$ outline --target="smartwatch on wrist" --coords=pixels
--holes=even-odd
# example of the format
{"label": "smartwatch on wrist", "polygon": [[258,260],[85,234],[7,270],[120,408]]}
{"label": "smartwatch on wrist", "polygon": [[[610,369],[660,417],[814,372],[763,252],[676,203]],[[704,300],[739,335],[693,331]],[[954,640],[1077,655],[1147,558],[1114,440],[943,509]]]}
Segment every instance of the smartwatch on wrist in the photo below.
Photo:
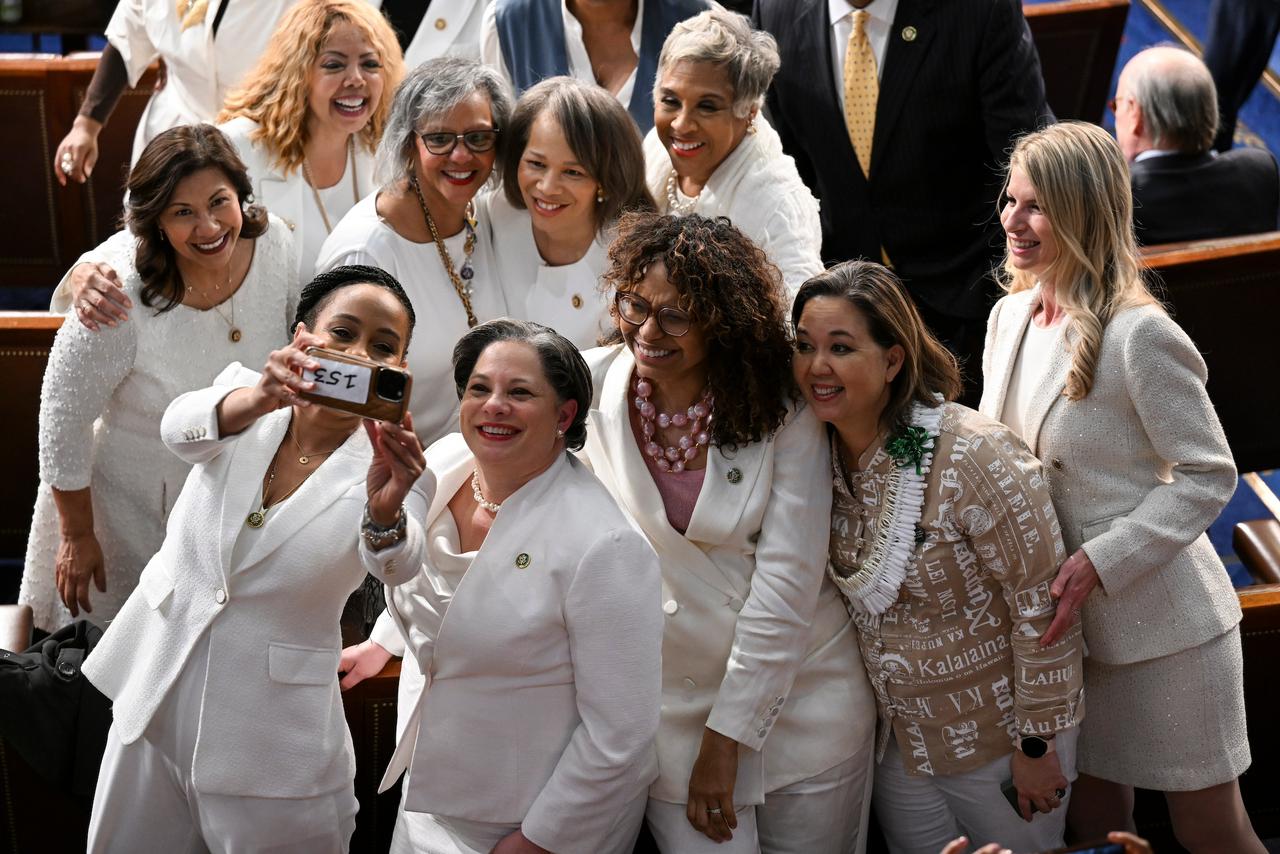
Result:
{"label": "smartwatch on wrist", "polygon": [[1041,758],[1053,750],[1052,735],[1047,738],[1037,736],[1019,736],[1018,748],[1027,758],[1036,759]]}

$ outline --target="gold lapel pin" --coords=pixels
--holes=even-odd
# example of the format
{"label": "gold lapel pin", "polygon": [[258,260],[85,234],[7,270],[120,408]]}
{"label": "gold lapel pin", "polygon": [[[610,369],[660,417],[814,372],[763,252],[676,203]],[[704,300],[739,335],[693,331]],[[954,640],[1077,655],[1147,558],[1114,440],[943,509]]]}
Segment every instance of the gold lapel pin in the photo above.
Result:
{"label": "gold lapel pin", "polygon": [[742,478],[742,473],[740,469],[735,466],[727,471],[726,476],[728,482],[735,485],[741,482]]}
{"label": "gold lapel pin", "polygon": [[517,569],[526,569],[530,564],[531,560],[528,554],[522,552],[515,557],[515,565]]}
{"label": "gold lapel pin", "polygon": [[910,25],[903,28],[901,32],[901,37],[904,41],[909,42],[915,41],[918,35],[917,29],[913,26]]}

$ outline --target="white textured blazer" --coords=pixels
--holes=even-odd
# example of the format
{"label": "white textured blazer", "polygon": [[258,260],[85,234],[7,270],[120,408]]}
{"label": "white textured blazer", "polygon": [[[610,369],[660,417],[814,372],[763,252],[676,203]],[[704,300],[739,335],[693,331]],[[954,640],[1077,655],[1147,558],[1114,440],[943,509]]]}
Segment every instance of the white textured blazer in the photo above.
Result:
{"label": "white textured blazer", "polygon": [[[304,231],[311,223],[322,224],[318,209],[308,212],[315,204],[312,192],[300,168],[286,176],[264,143],[252,139],[260,124],[247,117],[239,116],[217,126],[233,144],[245,166],[252,185],[255,201],[280,218],[294,234],[295,244],[298,248],[299,280],[305,284],[314,277],[316,257],[308,254]],[[373,154],[357,139],[354,144],[355,196],[361,200],[375,190]],[[353,179],[344,173],[341,183],[348,187]],[[331,216],[334,226],[341,219],[337,216]],[[317,240],[314,245],[319,246],[324,240]]]}
{"label": "white textured blazer", "polygon": [[801,405],[769,439],[733,450],[711,448],[704,481],[685,535],[669,524],[663,500],[643,459],[628,419],[633,356],[620,345],[585,353],[593,372],[597,401],[590,412],[588,440],[584,452],[598,477],[640,526],[659,555],[663,585],[663,717],[658,736],[659,776],[650,797],[682,804],[706,726],[741,742],[734,804],[762,804],[765,794],[835,767],[874,740],[876,709],[848,612],[834,586],[826,578],[832,484],[828,440],[811,409]]}
{"label": "white textured blazer", "polygon": [[[1242,613],[1227,573],[1204,533],[1232,496],[1237,480],[1233,458],[1206,389],[1207,368],[1187,334],[1159,307],[1150,305],[1121,311],[1105,328],[1091,392],[1077,403],[1063,396],[1070,360],[1064,322],[1059,342],[1025,416],[1027,446],[1042,461],[1068,553],[1083,547],[1102,580],[1081,612],[1089,654],[1101,663],[1125,664],[1164,656],[1197,646],[1237,625]],[[1040,297],[1038,288],[1003,297],[990,313],[983,363],[984,389],[979,411],[999,419],[1024,333]]]}
{"label": "white textured blazer", "polygon": [[[822,233],[818,201],[800,177],[794,159],[783,151],[779,135],[760,114],[754,121],[755,133],[749,133],[715,170],[698,196],[692,212],[709,217],[724,216],[766,253],[781,272],[790,298],[794,296],[804,282],[824,269],[821,255]],[[668,213],[667,181],[672,171],[670,155],[653,129],[643,140],[647,185],[662,212]]]}
{"label": "white textured blazer", "polygon": [[[389,609],[428,680],[384,778],[384,789],[410,768],[402,803],[405,810],[485,822],[521,823],[527,837],[558,854],[606,854],[601,844],[629,804],[644,792],[657,774],[653,741],[659,721],[662,622],[657,557],[590,470],[567,453],[505,500],[475,558],[459,583],[433,570],[429,554],[418,578],[388,592]],[[460,434],[451,434],[427,449],[427,464],[439,485],[427,514],[428,529],[475,470],[474,459]]]}
{"label": "white textured blazer", "polygon": [[[407,538],[361,561],[359,527],[366,500],[366,477],[372,451],[364,430],[359,428],[286,501],[271,509],[268,524],[239,564],[231,563],[236,539],[258,498],[260,484],[291,419],[291,409],[276,410],[235,436],[219,437],[216,406],[232,388],[255,384],[258,375],[233,362],[209,388],[182,394],[167,409],[160,428],[167,447],[194,467],[169,518],[165,542],[143,571],[140,583],[83,666],[84,675],[113,702],[114,727],[125,745],[141,737],[202,636],[208,632],[209,658],[192,773],[196,791],[219,795],[296,798],[328,793],[351,784],[355,765],[336,678],[341,646],[339,623],[342,608],[368,568],[386,584],[412,579],[426,540],[421,523],[429,498],[416,484],[406,502]],[[423,475],[420,487],[433,488],[430,475]]]}

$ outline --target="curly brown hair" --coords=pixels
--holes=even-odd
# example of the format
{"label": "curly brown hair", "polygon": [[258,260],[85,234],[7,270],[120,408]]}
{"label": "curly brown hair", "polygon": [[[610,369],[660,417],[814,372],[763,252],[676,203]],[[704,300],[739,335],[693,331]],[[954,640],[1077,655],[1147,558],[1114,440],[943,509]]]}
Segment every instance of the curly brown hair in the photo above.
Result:
{"label": "curly brown hair", "polygon": [[[680,306],[689,313],[707,341],[708,385],[715,399],[715,416],[710,430],[714,444],[731,450],[742,444],[761,441],[783,424],[789,403],[798,399],[791,369],[792,348],[786,316],[786,298],[781,275],[760,248],[722,216],[713,219],[694,214],[681,217],[633,211],[620,217],[617,236],[608,251],[610,263],[602,278],[602,290],[628,292],[641,280],[652,263],[661,261],[680,296]],[[616,304],[611,303],[610,313],[617,319]]]}

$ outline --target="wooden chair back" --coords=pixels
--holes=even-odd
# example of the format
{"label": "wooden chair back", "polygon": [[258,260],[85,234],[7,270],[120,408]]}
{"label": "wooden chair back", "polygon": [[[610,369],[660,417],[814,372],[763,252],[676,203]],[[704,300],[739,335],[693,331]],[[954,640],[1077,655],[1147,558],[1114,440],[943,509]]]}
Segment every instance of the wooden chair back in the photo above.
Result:
{"label": "wooden chair back", "polygon": [[1130,0],[1058,0],[1054,2],[1026,4],[1022,8],[1040,56],[1048,103],[1059,120],[1076,119],[1101,124],[1127,15]]}

